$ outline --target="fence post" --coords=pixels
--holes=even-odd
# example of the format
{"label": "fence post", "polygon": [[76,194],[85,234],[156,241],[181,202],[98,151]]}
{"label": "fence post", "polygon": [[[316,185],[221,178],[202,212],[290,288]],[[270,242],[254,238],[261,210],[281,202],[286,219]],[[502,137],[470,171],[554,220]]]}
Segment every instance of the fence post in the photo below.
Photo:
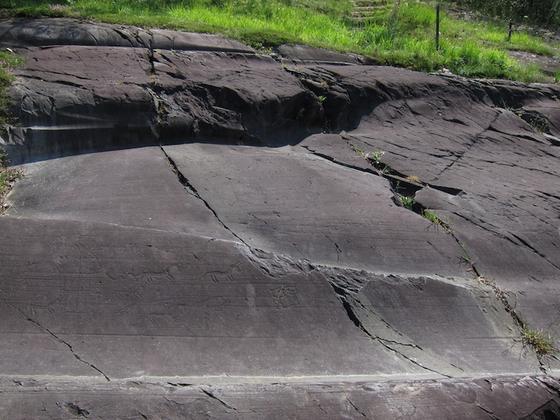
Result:
{"label": "fence post", "polygon": [[436,5],[436,32],[435,37],[436,47],[436,51],[440,51],[440,20],[441,8],[441,4],[438,2]]}

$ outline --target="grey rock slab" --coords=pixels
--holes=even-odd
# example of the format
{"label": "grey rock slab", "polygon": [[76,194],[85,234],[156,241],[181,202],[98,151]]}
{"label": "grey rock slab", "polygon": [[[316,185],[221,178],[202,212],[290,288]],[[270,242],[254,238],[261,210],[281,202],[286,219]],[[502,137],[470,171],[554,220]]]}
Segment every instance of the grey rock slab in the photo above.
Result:
{"label": "grey rock slab", "polygon": [[[328,281],[319,273],[300,270],[276,275],[269,274],[248,258],[248,251],[231,242],[145,229],[120,227],[116,225],[1,217],[0,226],[4,239],[0,245],[1,315],[2,322],[0,356],[0,375],[20,374],[34,376],[85,375],[100,378],[133,378],[142,376],[187,377],[266,376],[270,377],[328,375],[435,375],[418,367],[371,339],[352,323]],[[17,323],[8,322],[16,317]]]}
{"label": "grey rock slab", "polygon": [[346,54],[320,48],[316,48],[304,45],[282,44],[275,49],[279,56],[285,59],[299,61],[320,63],[343,64],[363,64],[367,63],[371,64],[370,60],[356,54]]}
{"label": "grey rock slab", "polygon": [[276,253],[286,254],[296,259],[309,259],[312,263],[363,269],[378,272],[417,274],[439,274],[443,276],[466,276],[468,268],[461,261],[461,250],[453,238],[442,231],[435,229],[426,220],[394,204],[388,182],[377,176],[341,166],[302,150],[279,149],[275,150],[241,146],[223,146],[199,144],[164,146],[182,174],[230,229],[251,246]]}
{"label": "grey rock slab", "polygon": [[267,138],[273,143],[294,143],[308,134],[313,126],[319,125],[320,107],[315,95],[304,88],[297,77],[283,70],[282,66],[270,57],[220,52],[189,52],[155,50],[152,58],[144,49],[117,47],[66,46],[47,48],[30,48],[22,52],[26,65],[15,71],[17,79],[11,90],[13,114],[19,123],[9,130],[10,135],[5,141],[12,161],[16,163],[100,150],[195,140],[235,144],[262,144],[262,139]]}
{"label": "grey rock slab", "polygon": [[239,42],[215,35],[158,29],[146,29],[130,26],[88,22],[67,18],[28,19],[24,18],[15,18],[0,21],[0,45],[9,47],[75,45],[102,47],[127,47],[184,50],[224,51],[233,52],[254,53],[253,49]]}
{"label": "grey rock slab", "polygon": [[107,223],[126,226],[134,226],[196,235],[220,239],[236,239],[219,222],[203,202],[181,184],[173,168],[159,146],[79,155],[29,164],[22,167],[25,177],[16,185],[9,198],[11,207],[7,213],[13,216],[37,219],[66,220]]}
{"label": "grey rock slab", "polygon": [[459,380],[377,383],[364,382],[352,383],[290,383],[217,386],[175,386],[164,383],[137,382],[128,384],[92,385],[71,382],[61,385],[53,381],[20,382],[2,386],[0,415],[10,419],[91,418],[101,419],[130,418],[238,418],[242,419],[281,418],[305,419],[314,418],[334,419],[393,418],[428,419],[443,420],[452,418],[471,419],[551,419],[560,416],[559,384],[556,379],[542,377],[503,377],[467,381]]}
{"label": "grey rock slab", "polygon": [[[346,293],[347,301],[365,329],[389,347],[394,348],[424,366],[456,376],[475,376],[481,372],[505,372],[512,374],[540,373],[540,367],[532,349],[523,346],[520,330],[492,289],[473,281],[467,282],[430,278],[368,277],[360,276],[354,278],[350,275],[333,274],[333,282]],[[363,287],[352,292],[352,286],[361,281]]]}
{"label": "grey rock slab", "polygon": [[[472,229],[479,227],[490,232],[497,243],[466,242],[467,251],[481,255],[487,264],[480,267],[483,273],[498,275],[501,269],[505,281],[510,273],[517,277],[546,275],[550,278],[557,277],[560,245],[558,196],[560,197],[558,164],[559,152],[543,136],[511,111],[478,106],[469,110],[467,98],[464,105],[445,106],[437,97],[426,101],[423,110],[413,108],[421,105],[421,100],[390,101],[378,106],[372,114],[362,120],[358,128],[338,137],[331,135],[318,135],[303,141],[302,145],[315,153],[345,165],[371,171],[360,162],[359,152],[381,155],[381,162],[402,177],[412,177],[432,187],[416,192],[416,202],[430,209],[452,212],[472,224]],[[452,230],[461,233],[461,229],[469,229],[465,223],[451,224]],[[501,253],[513,263],[508,264],[497,256]],[[477,234],[469,234],[472,240],[476,241]]]}

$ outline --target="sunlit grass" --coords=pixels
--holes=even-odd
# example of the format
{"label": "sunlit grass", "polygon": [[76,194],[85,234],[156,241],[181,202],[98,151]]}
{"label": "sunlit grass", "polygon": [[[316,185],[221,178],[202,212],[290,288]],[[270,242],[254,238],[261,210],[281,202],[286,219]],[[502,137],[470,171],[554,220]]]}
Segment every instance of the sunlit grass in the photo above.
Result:
{"label": "sunlit grass", "polygon": [[523,33],[514,33],[511,42],[507,41],[507,27],[494,23],[470,22],[458,20],[443,14],[441,27],[442,41],[440,52],[434,48],[434,32],[435,14],[432,6],[414,1],[403,2],[394,25],[388,25],[390,10],[379,13],[363,25],[353,24],[348,18],[351,8],[350,0],[120,0],[69,0],[53,8],[48,0],[6,0],[10,11],[17,14],[82,16],[108,22],[218,33],[244,41],[256,47],[268,47],[288,42],[368,55],[383,63],[426,71],[434,71],[446,68],[456,74],[471,77],[505,78],[526,81],[541,81],[544,76],[536,66],[522,65],[508,54],[508,50],[517,50],[553,56],[558,51],[539,38]]}

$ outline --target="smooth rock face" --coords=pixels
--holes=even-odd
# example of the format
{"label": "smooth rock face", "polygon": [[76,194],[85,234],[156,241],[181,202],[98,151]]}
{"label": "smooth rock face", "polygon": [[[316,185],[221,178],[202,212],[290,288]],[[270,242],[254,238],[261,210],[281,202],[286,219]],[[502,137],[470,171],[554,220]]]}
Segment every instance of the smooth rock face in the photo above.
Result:
{"label": "smooth rock face", "polygon": [[181,172],[220,216],[221,220],[245,242],[258,248],[300,259],[308,259],[317,264],[362,269],[375,272],[390,272],[410,275],[433,274],[444,276],[468,276],[467,267],[457,256],[462,251],[452,237],[433,227],[427,220],[394,204],[388,182],[382,178],[336,165],[328,161],[300,151],[251,149],[241,146],[234,147],[210,145],[179,145],[164,148]]}
{"label": "smooth rock face", "polygon": [[[541,329],[560,346],[560,169],[558,87],[449,78],[384,67],[362,65],[362,59],[298,46],[280,46],[275,57],[259,55],[239,43],[212,36],[80,22],[67,19],[33,20],[0,21],[0,45],[15,48],[26,59],[10,92],[17,123],[2,142],[14,163],[20,163],[25,175],[8,198],[9,208],[0,221],[0,418],[172,418],[176,417],[303,418],[557,418],[560,414],[557,358],[538,354],[522,340],[521,328]],[[421,216],[427,209],[438,216],[432,222]],[[408,209],[402,205],[402,196],[415,197]]]}
{"label": "smooth rock face", "polygon": [[222,51],[242,53],[254,53],[253,49],[241,43],[218,36],[207,34],[180,32],[158,29],[147,29],[125,26],[85,22],[72,19],[16,19],[0,21],[0,45],[11,47],[20,47],[37,46],[41,47],[77,45],[82,46],[151,48],[156,49]]}

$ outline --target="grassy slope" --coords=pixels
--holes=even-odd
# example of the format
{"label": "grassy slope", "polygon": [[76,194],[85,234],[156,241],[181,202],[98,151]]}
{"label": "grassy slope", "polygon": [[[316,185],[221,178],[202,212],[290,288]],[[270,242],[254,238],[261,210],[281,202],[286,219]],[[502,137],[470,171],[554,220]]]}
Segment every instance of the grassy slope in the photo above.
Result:
{"label": "grassy slope", "polygon": [[[6,123],[6,116],[7,98],[6,91],[12,81],[12,77],[9,72],[9,69],[18,64],[19,60],[14,54],[8,51],[0,51],[0,128]],[[19,171],[7,167],[8,162],[0,147],[0,215],[3,210],[3,201],[4,197],[9,191],[12,185],[21,175]]]}
{"label": "grassy slope", "polygon": [[446,68],[459,75],[538,81],[544,77],[537,67],[524,65],[509,57],[507,50],[518,50],[550,55],[556,54],[557,50],[540,39],[524,33],[515,34],[511,43],[506,42],[506,27],[495,24],[466,22],[444,15],[442,25],[442,51],[434,51],[433,30],[435,15],[432,7],[412,0],[403,2],[398,18],[392,23],[388,11],[380,13],[367,23],[357,26],[348,20],[351,4],[350,0],[97,0],[73,0],[59,1],[60,6],[51,6],[54,0],[0,0],[0,4],[12,13],[34,15],[66,15],[87,17],[109,22],[220,33],[242,40],[256,46],[266,47],[285,42],[301,43],[343,51],[349,51],[371,56],[385,63],[403,66],[419,70],[430,71]]}

